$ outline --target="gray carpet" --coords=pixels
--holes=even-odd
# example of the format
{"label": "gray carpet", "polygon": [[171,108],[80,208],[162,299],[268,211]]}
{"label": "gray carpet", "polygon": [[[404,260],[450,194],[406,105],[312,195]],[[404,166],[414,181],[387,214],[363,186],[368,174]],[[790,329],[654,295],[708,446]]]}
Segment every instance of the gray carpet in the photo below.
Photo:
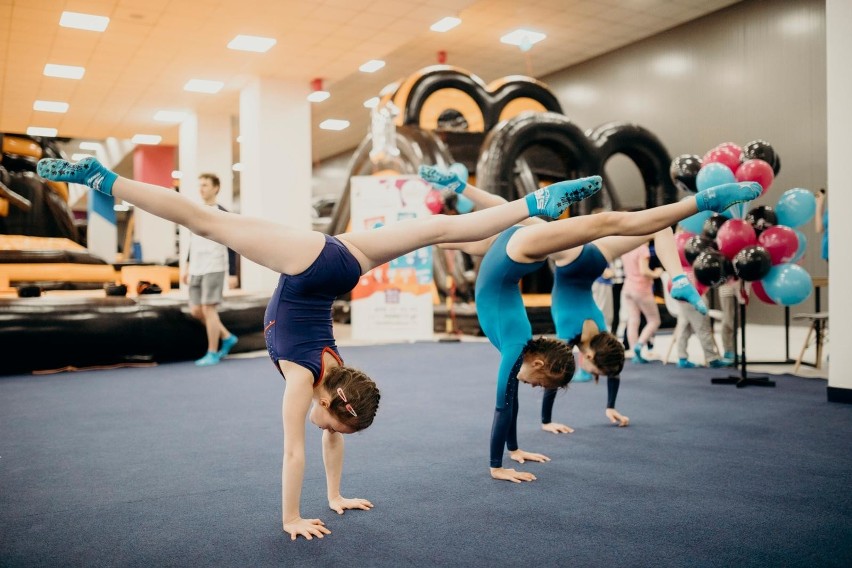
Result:
{"label": "gray carpet", "polygon": [[372,500],[376,509],[337,516],[326,507],[319,430],[310,427],[302,516],[323,518],[334,533],[322,540],[291,542],[280,528],[280,477],[282,443],[280,405],[284,385],[267,358],[231,360],[205,370],[183,362],[148,368],[0,378],[0,565],[5,566],[683,566],[852,566],[852,407],[825,402],[825,381],[781,376],[775,389],[710,385],[710,378],[729,374],[707,369],[684,371],[658,364],[626,367],[618,408],[633,420],[630,428],[613,428],[605,420],[606,384],[576,384],[558,397],[553,418],[577,428],[573,435],[554,436],[538,430],[540,392],[522,386],[519,437],[523,449],[549,454],[552,463],[517,465],[536,474],[539,481],[518,485],[489,479],[488,440],[493,410],[496,351],[485,343],[425,344],[343,348],[347,362],[370,372],[382,387],[382,404],[374,426],[348,438],[343,493]]}

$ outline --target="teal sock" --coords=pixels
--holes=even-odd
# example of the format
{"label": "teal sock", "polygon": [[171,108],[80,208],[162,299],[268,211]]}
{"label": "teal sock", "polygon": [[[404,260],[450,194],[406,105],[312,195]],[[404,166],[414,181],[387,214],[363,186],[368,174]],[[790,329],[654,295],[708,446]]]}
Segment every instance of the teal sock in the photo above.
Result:
{"label": "teal sock", "polygon": [[41,159],[37,165],[37,171],[40,176],[49,180],[76,183],[85,185],[107,195],[112,196],[112,189],[118,175],[103,166],[95,157],[90,157],[73,164],[63,159]]}
{"label": "teal sock", "polygon": [[571,205],[595,194],[601,189],[602,180],[601,176],[592,176],[571,180],[566,180],[549,185],[525,196],[530,216],[546,216],[556,219]]}
{"label": "teal sock", "polygon": [[708,311],[707,307],[697,290],[688,279],[685,274],[681,274],[674,277],[672,281],[671,297],[674,299],[687,302],[703,315],[706,315]]}
{"label": "teal sock", "polygon": [[440,189],[446,188],[451,190],[458,194],[463,192],[467,184],[463,181],[453,172],[446,172],[434,166],[426,165],[420,165],[418,173],[421,178]]}
{"label": "teal sock", "polygon": [[721,213],[729,208],[733,205],[750,201],[760,196],[763,188],[757,182],[733,182],[716,186],[697,193],[695,197],[698,211],[705,211],[709,210],[714,212]]}

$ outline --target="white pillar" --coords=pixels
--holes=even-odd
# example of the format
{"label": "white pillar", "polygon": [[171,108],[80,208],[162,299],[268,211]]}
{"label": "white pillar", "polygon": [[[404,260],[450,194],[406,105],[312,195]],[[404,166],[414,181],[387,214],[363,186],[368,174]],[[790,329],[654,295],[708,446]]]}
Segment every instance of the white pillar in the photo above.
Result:
{"label": "white pillar", "polygon": [[852,295],[845,288],[852,279],[852,265],[848,261],[847,243],[852,242],[852,223],[845,222],[845,211],[852,210],[852,193],[847,189],[852,178],[852,161],[848,159],[849,145],[849,133],[852,129],[852,75],[849,71],[849,55],[852,51],[852,3],[847,0],[826,0],[827,119],[827,147],[828,151],[827,202],[829,213],[829,296],[831,345],[837,348],[831,350],[828,381],[828,399],[852,403],[852,352],[845,349],[852,339],[852,320],[847,315],[852,312]]}
{"label": "white pillar", "polygon": [[[198,188],[198,176],[202,173],[211,173],[220,177],[220,190],[216,200],[227,209],[233,211],[233,157],[232,146],[235,135],[231,129],[231,115],[222,113],[192,114],[181,123],[179,131],[179,144],[178,163],[182,176],[180,182],[180,192],[187,197],[200,202],[201,198]],[[189,231],[181,226],[180,233],[180,258],[182,270],[189,243]]]}
{"label": "white pillar", "polygon": [[[311,230],[311,115],[310,104],[306,99],[309,92],[307,84],[256,78],[243,89],[240,98],[240,159],[242,166],[240,182],[240,214],[268,219],[298,229]],[[272,292],[277,283],[279,275],[244,258],[241,264],[241,284],[246,291]],[[287,247],[288,243],[271,243],[270,247]]]}

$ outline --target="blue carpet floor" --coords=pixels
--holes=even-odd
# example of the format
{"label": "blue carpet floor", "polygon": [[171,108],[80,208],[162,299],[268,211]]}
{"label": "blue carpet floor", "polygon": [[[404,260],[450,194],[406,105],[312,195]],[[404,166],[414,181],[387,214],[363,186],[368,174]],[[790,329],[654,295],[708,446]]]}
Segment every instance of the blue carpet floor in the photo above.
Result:
{"label": "blue carpet floor", "polygon": [[550,455],[551,463],[514,465],[536,473],[538,481],[519,485],[489,479],[488,452],[497,361],[495,349],[484,343],[424,344],[343,348],[348,363],[368,371],[382,387],[382,404],[372,428],[347,438],[343,495],[370,498],[376,507],[339,516],[327,509],[319,430],[310,427],[302,516],[323,518],[334,533],[322,540],[291,542],[280,528],[280,485],[282,442],[280,409],[284,383],[266,358],[231,360],[207,369],[183,362],[148,368],[0,378],[0,566],[519,566],[736,566],[852,567],[852,406],[826,403],[826,381],[780,376],[775,389],[710,385],[710,378],[729,374],[718,370],[678,370],[672,365],[626,366],[617,407],[633,421],[628,429],[612,427],[605,419],[606,382],[577,384],[558,396],[553,418],[576,428],[575,434],[556,436],[539,430],[540,391],[521,386],[520,447]]}

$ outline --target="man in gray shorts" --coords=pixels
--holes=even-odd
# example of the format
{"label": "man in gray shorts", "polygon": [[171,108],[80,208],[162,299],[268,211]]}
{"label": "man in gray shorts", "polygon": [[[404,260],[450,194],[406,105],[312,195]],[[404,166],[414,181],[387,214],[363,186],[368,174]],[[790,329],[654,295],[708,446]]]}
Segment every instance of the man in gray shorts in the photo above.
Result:
{"label": "man in gray shorts", "polygon": [[[237,342],[237,336],[229,332],[221,322],[217,309],[222,300],[224,283],[228,273],[228,250],[225,246],[191,233],[187,266],[181,280],[189,286],[189,302],[192,315],[204,323],[208,340],[207,353],[194,363],[199,366],[217,365],[230,351]],[[220,186],[220,180],[215,174],[204,173],[199,176],[199,190],[203,201],[207,206],[218,207],[216,199]]]}

